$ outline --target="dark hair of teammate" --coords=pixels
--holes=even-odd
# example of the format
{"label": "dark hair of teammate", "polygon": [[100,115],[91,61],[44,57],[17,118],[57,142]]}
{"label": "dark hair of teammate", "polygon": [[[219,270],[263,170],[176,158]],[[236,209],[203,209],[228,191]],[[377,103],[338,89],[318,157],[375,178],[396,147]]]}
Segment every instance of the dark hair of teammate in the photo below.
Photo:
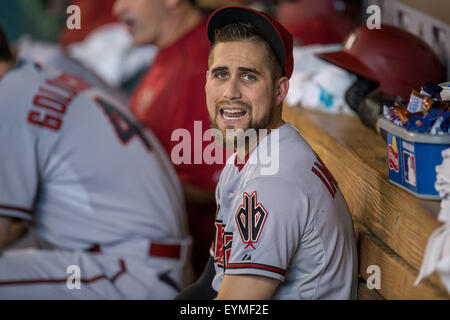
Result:
{"label": "dark hair of teammate", "polygon": [[12,53],[10,49],[6,35],[1,26],[0,24],[0,61],[8,61],[12,59]]}

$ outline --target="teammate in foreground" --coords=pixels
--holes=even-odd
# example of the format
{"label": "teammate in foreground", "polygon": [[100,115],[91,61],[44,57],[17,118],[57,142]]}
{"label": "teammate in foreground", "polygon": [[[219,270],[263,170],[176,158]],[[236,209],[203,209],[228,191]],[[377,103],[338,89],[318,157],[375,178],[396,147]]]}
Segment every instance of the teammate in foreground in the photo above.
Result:
{"label": "teammate in foreground", "polygon": [[[201,138],[210,126],[204,93],[205,77],[209,45],[206,35],[207,18],[195,5],[196,0],[115,0],[114,12],[129,30],[135,45],[152,44],[158,47],[159,51],[150,68],[134,92],[130,101],[130,109],[146,126],[150,128],[170,155],[181,138],[171,137],[178,130],[187,130],[193,138],[201,133]],[[183,161],[179,162],[171,157],[184,191],[187,207],[189,229],[193,239],[192,261],[196,278],[200,275],[208,259],[208,249],[213,237],[210,226],[214,222],[215,206],[214,192],[224,162],[209,164],[194,159],[193,155],[204,150],[211,143],[204,141],[197,146],[191,138],[190,145],[192,151],[189,157],[190,163]],[[200,122],[201,128],[195,129]]]}
{"label": "teammate in foreground", "polygon": [[[208,36],[212,45],[210,53],[206,87],[207,104],[213,127],[218,128],[224,137],[234,143],[237,151],[229,160],[222,173],[216,190],[217,214],[215,224],[215,239],[210,250],[211,256],[206,269],[201,278],[176,298],[185,299],[355,299],[357,295],[357,253],[352,220],[346,203],[333,177],[320,159],[292,125],[281,119],[282,102],[288,92],[289,82],[293,67],[292,46],[292,36],[277,22],[265,13],[241,7],[225,7],[213,13],[208,24]],[[259,144],[253,150],[248,140],[244,143],[242,138],[230,138],[227,132],[235,130],[266,129],[270,133],[264,138],[259,134]],[[279,155],[271,154],[271,161],[278,161],[278,170],[269,174],[264,173],[261,155],[267,155],[269,149]]]}
{"label": "teammate in foreground", "polygon": [[[125,106],[115,105],[114,100],[74,75],[43,69],[39,64],[14,62],[4,34],[0,28],[0,146],[2,150],[0,160],[0,252],[0,299],[172,299],[182,286],[186,249],[190,242],[185,219],[183,194],[175,173],[164,151],[152,134],[139,126]],[[35,238],[33,249],[5,249],[13,230],[11,226],[14,219],[22,219],[29,222]]]}

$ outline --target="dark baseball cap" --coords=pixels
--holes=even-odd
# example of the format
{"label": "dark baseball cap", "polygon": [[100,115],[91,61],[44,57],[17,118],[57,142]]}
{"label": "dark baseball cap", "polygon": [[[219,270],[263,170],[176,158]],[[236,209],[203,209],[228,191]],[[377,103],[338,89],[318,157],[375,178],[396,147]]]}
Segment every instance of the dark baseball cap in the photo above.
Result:
{"label": "dark baseball cap", "polygon": [[228,6],[219,9],[212,13],[209,19],[207,31],[208,33],[208,38],[211,43],[214,43],[215,30],[229,24],[236,23],[245,23],[254,27],[259,35],[268,43],[274,52],[280,63],[284,72],[284,75],[290,78],[293,71],[293,37],[282,25],[267,13],[249,8],[238,6]]}

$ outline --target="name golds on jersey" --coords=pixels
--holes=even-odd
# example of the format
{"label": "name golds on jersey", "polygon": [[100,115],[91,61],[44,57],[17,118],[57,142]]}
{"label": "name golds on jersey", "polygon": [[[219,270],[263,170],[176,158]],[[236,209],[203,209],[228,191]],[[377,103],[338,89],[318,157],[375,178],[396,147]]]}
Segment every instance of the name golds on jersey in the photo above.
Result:
{"label": "name golds on jersey", "polygon": [[73,75],[63,73],[56,78],[46,80],[45,86],[39,88],[38,92],[33,99],[33,107],[30,111],[27,119],[28,123],[36,125],[53,130],[57,131],[61,128],[62,122],[68,106],[75,97],[81,92],[90,88],[89,84],[83,80]]}

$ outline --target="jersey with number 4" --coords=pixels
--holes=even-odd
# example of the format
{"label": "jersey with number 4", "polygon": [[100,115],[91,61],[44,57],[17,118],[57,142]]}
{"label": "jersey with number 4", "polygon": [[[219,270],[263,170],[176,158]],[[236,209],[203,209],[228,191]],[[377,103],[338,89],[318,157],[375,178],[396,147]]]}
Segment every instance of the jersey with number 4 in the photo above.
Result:
{"label": "jersey with number 4", "polygon": [[[214,257],[216,274],[212,284],[215,290],[219,291],[224,275],[259,275],[280,280],[280,284],[275,292],[274,299],[355,299],[357,292],[357,253],[353,226],[346,202],[338,188],[335,180],[324,164],[292,125],[286,123],[278,129],[276,136],[273,132],[263,139],[251,154],[244,166],[237,165],[236,154],[230,158],[221,175],[216,192],[216,198],[218,209],[215,225],[215,238],[210,253]],[[264,172],[263,156],[276,162],[275,170]]]}
{"label": "jersey with number 4", "polygon": [[182,191],[169,160],[157,141],[148,130],[142,128],[124,106],[117,105],[113,99],[75,76],[43,68],[36,64],[20,62],[0,80],[0,210],[0,215],[13,217],[32,221],[39,235],[57,247],[69,249],[87,249],[96,244],[109,244],[139,238],[177,242],[187,238]]}

